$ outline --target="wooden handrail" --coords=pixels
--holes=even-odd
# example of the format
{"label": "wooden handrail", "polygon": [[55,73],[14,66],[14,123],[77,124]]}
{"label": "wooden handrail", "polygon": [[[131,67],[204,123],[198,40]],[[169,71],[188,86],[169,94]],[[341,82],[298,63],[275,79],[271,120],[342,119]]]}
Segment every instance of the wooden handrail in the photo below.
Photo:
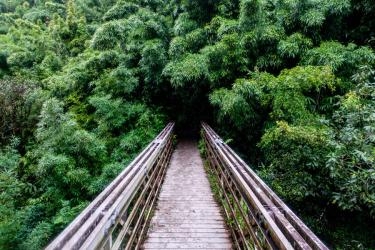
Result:
{"label": "wooden handrail", "polygon": [[161,132],[92,202],[69,224],[67,228],[50,243],[46,248],[47,250],[58,249],[138,249],[145,234],[151,211],[159,191],[172,151],[174,123],[169,123]]}
{"label": "wooden handrail", "polygon": [[202,123],[202,136],[204,140],[206,157],[208,161],[210,169],[215,175],[220,194],[220,201],[223,205],[224,211],[230,226],[233,240],[237,249],[314,249],[325,250],[329,249],[322,242],[291,210],[256,174],[206,123]]}

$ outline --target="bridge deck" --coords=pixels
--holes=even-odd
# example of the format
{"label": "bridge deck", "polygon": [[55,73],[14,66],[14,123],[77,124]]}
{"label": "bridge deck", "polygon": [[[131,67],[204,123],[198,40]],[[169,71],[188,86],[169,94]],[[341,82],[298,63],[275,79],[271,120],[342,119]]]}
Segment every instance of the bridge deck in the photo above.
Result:
{"label": "bridge deck", "polygon": [[198,150],[196,142],[192,141],[181,141],[173,153],[171,160],[160,195],[158,199],[156,210],[152,219],[150,225],[146,240],[143,246],[144,249],[231,249],[231,241],[218,205],[215,201],[210,188],[209,182],[203,167],[203,163]]}

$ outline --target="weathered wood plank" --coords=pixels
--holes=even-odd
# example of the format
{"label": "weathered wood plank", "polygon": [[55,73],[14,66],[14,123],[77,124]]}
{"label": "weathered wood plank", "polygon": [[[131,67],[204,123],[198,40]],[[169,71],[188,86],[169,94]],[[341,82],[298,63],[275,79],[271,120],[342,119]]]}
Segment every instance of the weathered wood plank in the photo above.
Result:
{"label": "weathered wood plank", "polygon": [[144,249],[156,249],[154,248],[161,249],[193,249],[191,248],[198,249],[214,249],[212,248],[221,249],[232,249],[230,243],[185,243],[181,244],[177,243],[148,243],[147,240],[144,245]]}
{"label": "weathered wood plank", "polygon": [[[198,215],[182,213],[183,214],[174,213],[170,214],[169,212],[168,218],[165,218],[165,215],[158,215],[160,214],[155,215],[155,220],[160,218],[161,220],[168,221],[180,221],[178,222],[189,220],[190,222],[192,217],[194,220],[199,222],[202,223],[202,220],[210,221],[215,220],[215,221],[219,220],[221,221],[223,220],[221,216],[219,215]],[[161,222],[160,220],[159,223]]]}
{"label": "weathered wood plank", "polygon": [[176,237],[164,237],[158,238],[154,237],[150,237],[147,241],[149,243],[195,243],[200,243],[204,244],[209,243],[228,243],[228,239],[230,238],[219,238],[199,237],[186,238]]}
{"label": "weathered wood plank", "polygon": [[224,238],[229,239],[227,232],[223,231],[221,232],[150,232],[148,235],[149,238],[171,238],[169,237],[178,238]]}
{"label": "weathered wood plank", "polygon": [[212,225],[212,224],[216,225],[220,223],[224,223],[224,221],[222,218],[216,219],[218,218],[212,219],[204,219],[200,220],[195,218],[174,219],[166,218],[160,219],[162,218],[158,218],[157,223],[160,224],[186,224],[205,225]]}
{"label": "weathered wood plank", "polygon": [[156,224],[152,224],[152,227],[154,227],[153,231],[157,231],[158,228],[168,228],[172,229],[185,228],[189,229],[191,228],[210,229],[225,229],[225,226],[220,224],[224,224],[222,223],[208,224],[200,224],[188,223],[190,224],[184,223],[170,223],[160,224],[156,222],[150,222]]}
{"label": "weathered wood plank", "polygon": [[210,189],[209,182],[203,167],[203,163],[195,142],[187,141],[182,141],[178,145],[172,156],[171,162],[166,174],[165,180],[157,203],[157,207],[151,222],[147,237],[143,246],[144,249],[232,249],[229,231],[227,231],[223,217]]}
{"label": "weathered wood plank", "polygon": [[149,230],[149,234],[154,233],[152,232],[165,233],[225,233],[227,234],[228,233],[226,228],[190,228],[174,228],[158,227],[160,228],[151,229]]}

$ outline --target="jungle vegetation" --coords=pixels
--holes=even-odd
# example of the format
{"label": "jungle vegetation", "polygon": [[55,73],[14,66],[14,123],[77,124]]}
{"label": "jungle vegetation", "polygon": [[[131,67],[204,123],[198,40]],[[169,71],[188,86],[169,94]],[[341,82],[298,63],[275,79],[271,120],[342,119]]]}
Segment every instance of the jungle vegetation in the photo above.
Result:
{"label": "jungle vegetation", "polygon": [[179,131],[197,131],[201,119],[209,122],[252,166],[258,173],[332,249],[375,249],[375,2],[371,0],[62,0],[0,0],[0,249],[41,249],[63,229],[126,165],[158,132],[170,120],[176,121]]}

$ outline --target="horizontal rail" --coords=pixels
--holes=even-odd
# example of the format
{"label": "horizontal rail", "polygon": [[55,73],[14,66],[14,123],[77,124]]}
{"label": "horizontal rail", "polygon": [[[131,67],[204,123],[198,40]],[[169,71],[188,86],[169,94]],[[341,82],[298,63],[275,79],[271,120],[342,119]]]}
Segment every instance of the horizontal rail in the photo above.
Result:
{"label": "horizontal rail", "polygon": [[202,134],[205,144],[205,150],[210,169],[215,175],[219,189],[220,199],[231,230],[233,240],[237,249],[313,249],[326,250],[328,249],[321,241],[291,210],[256,174],[206,123],[202,123]]}
{"label": "horizontal rail", "polygon": [[46,250],[65,249],[138,249],[146,230],[153,205],[158,194],[172,151],[172,146],[174,123],[169,123],[153,141],[120,173],[70,224],[70,225],[47,246]]}

